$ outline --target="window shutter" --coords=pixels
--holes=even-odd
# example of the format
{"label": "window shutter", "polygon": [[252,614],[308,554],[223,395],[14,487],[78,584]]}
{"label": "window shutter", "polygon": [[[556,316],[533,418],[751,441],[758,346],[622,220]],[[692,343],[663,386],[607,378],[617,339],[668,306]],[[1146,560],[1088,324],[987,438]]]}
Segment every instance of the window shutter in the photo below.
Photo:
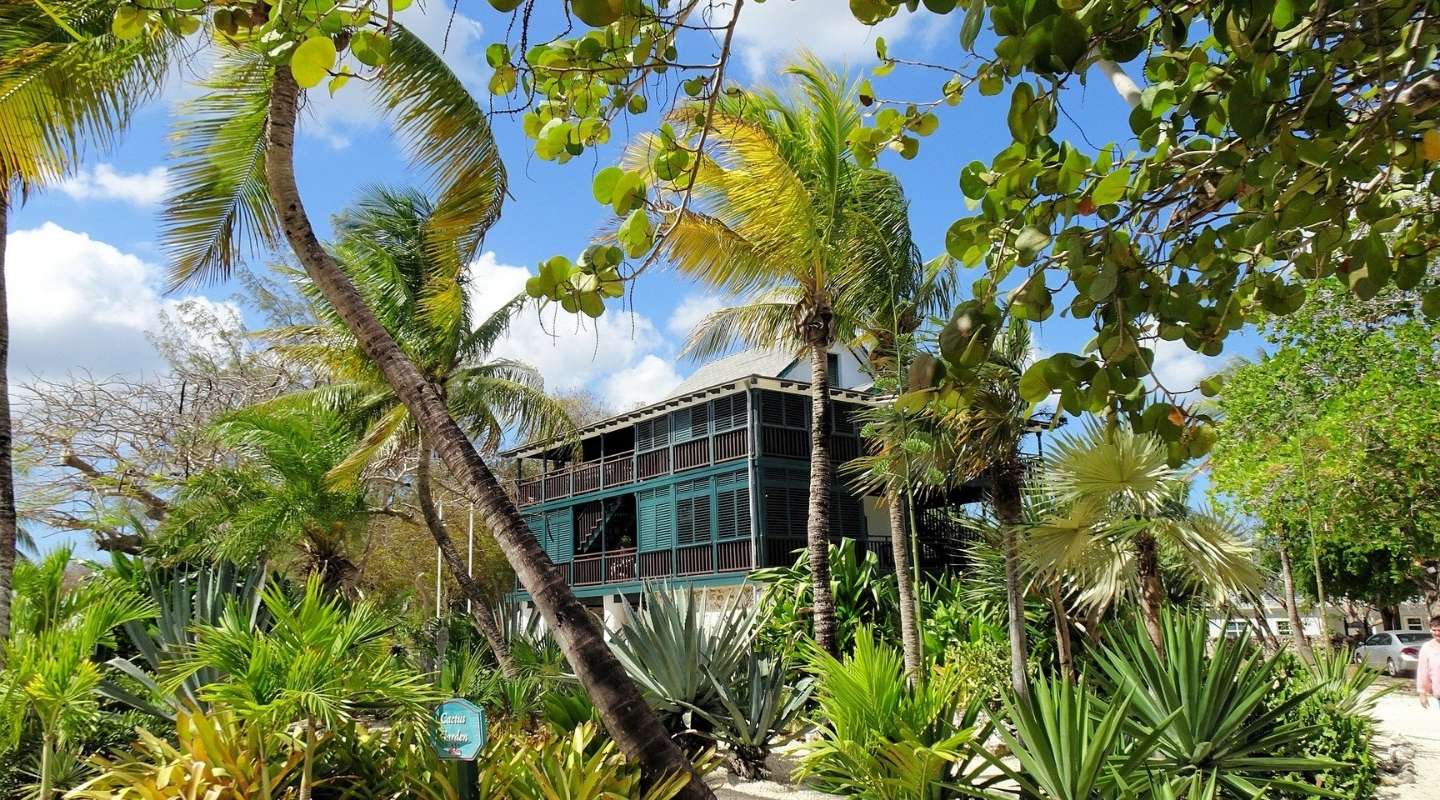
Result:
{"label": "window shutter", "polygon": [[717,538],[722,540],[748,537],[751,533],[749,499],[749,489],[744,471],[738,471],[716,477],[717,493],[716,507],[717,525]]}
{"label": "window shutter", "polygon": [[546,550],[553,562],[562,563],[571,561],[573,553],[573,524],[572,513],[570,509],[548,513],[548,532]]}
{"label": "window shutter", "polygon": [[723,397],[713,401],[711,411],[714,422],[714,431],[719,432],[744,427],[746,423],[746,395],[742,392]]}
{"label": "window shutter", "polygon": [[663,416],[658,418],[644,421],[636,425],[636,452],[645,452],[664,448],[670,444],[670,421],[669,416]]}
{"label": "window shutter", "polygon": [[675,543],[675,518],[671,487],[667,485],[637,492],[638,518],[638,547],[643,552],[671,549]]}

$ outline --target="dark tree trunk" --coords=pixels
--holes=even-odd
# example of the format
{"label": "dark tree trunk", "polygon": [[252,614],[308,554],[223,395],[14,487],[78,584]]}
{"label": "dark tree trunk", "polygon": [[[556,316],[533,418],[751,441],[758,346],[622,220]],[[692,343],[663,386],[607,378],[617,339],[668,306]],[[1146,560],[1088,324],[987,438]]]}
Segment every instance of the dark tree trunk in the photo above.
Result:
{"label": "dark tree trunk", "polygon": [[1383,630],[1397,630],[1401,628],[1400,614],[1398,605],[1387,605],[1379,608],[1382,618]]}
{"label": "dark tree trunk", "polygon": [[302,204],[294,176],[293,149],[299,90],[287,66],[278,66],[269,98],[265,166],[271,196],[287,240],[313,283],[334,308],[415,419],[417,425],[465,491],[533,599],[579,681],[598,710],[607,730],[627,756],[636,760],[649,778],[686,771],[692,777],[680,797],[710,800],[714,796],[667,733],[605,641],[598,621],[578,602],[562,574],[549,559],[486,464],[450,414],[439,391],[404,354],[315,235]]}
{"label": "dark tree trunk", "polygon": [[1158,547],[1153,535],[1148,532],[1143,532],[1135,537],[1134,545],[1140,607],[1147,634],[1157,652],[1163,657],[1166,653],[1161,615],[1164,604],[1165,592],[1160,573]]}
{"label": "dark tree trunk", "polygon": [[812,415],[809,499],[807,521],[807,542],[812,579],[814,636],[818,647],[833,655],[839,655],[829,559],[830,500],[833,481],[831,458],[828,347],[822,343],[810,345]]}
{"label": "dark tree trunk", "polygon": [[1065,680],[1073,683],[1076,679],[1073,663],[1073,641],[1068,611],[1058,583],[1051,581],[1048,585],[1048,596],[1055,622],[1058,664],[1059,672]]}
{"label": "dark tree trunk", "polygon": [[[1315,663],[1313,651],[1309,639],[1304,630],[1303,624],[1299,613],[1291,560],[1286,540],[1282,536],[1277,543],[1278,556],[1280,561],[1283,595],[1283,600],[1291,628],[1291,634],[1298,652],[1305,661],[1311,664]],[[1263,605],[1261,612],[1263,617]]]}
{"label": "dark tree trunk", "polygon": [[994,473],[992,493],[995,513],[1001,528],[1010,651],[1011,681],[1014,692],[1020,697],[1028,697],[1028,677],[1027,673],[1028,647],[1024,603],[1024,589],[1021,583],[1019,544],[1019,530],[1022,520],[1022,484],[1023,466],[1016,464],[1005,464]]}
{"label": "dark tree trunk", "polygon": [[[5,256],[7,243],[10,182],[4,175],[0,175],[0,642],[8,641],[11,611],[12,578],[16,556],[17,528],[12,457],[13,435],[8,389],[8,363],[9,335]],[[3,653],[0,653],[0,665],[3,665]]]}
{"label": "dark tree trunk", "polygon": [[519,677],[520,673],[507,642],[501,632],[485,592],[469,573],[468,565],[462,560],[438,513],[432,496],[431,479],[431,450],[422,437],[418,455],[416,474],[416,498],[425,525],[441,552],[443,559],[470,602],[471,616],[496,658],[504,674],[510,678]]}
{"label": "dark tree trunk", "polygon": [[920,633],[918,625],[918,601],[915,591],[917,566],[911,563],[910,537],[906,523],[905,498],[897,491],[891,491],[888,496],[892,551],[898,590],[903,655],[908,680],[913,684],[922,679],[924,665]]}

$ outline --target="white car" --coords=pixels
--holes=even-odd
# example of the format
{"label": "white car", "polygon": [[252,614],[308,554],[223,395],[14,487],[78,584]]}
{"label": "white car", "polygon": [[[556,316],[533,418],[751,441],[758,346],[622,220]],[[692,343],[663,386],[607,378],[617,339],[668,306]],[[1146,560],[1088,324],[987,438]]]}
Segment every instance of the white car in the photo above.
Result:
{"label": "white car", "polygon": [[1362,663],[1376,669],[1383,669],[1387,675],[1398,676],[1404,673],[1413,674],[1418,664],[1419,649],[1432,638],[1429,632],[1390,630],[1373,634],[1362,642],[1356,649],[1353,661],[1358,664]]}

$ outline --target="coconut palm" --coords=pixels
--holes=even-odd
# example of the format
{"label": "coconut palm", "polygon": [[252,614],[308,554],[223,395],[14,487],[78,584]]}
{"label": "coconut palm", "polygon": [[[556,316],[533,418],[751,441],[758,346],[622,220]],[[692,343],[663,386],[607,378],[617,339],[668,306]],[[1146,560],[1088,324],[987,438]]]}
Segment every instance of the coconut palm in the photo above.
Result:
{"label": "coconut palm", "polygon": [[1084,588],[1079,600],[1084,604],[1107,607],[1126,595],[1136,598],[1152,645],[1163,654],[1165,643],[1161,614],[1167,593],[1161,564],[1175,563],[1191,585],[1186,587],[1222,602],[1235,595],[1253,596],[1262,582],[1250,547],[1241,540],[1239,526],[1233,518],[1214,509],[1198,510],[1189,507],[1185,474],[1168,464],[1165,444],[1154,436],[1090,420],[1081,433],[1061,437],[1045,459],[1045,484],[1060,502],[1059,510],[1035,525],[1030,537],[1039,562],[1073,573]]}
{"label": "coconut palm", "polygon": [[[676,210],[664,224],[669,232],[659,240],[659,253],[682,272],[739,298],[736,305],[710,313],[694,330],[685,347],[686,354],[701,360],[741,346],[786,349],[809,359],[811,372],[811,459],[807,535],[814,587],[814,631],[817,644],[834,654],[836,637],[827,555],[832,482],[828,356],[831,346],[855,339],[861,302],[853,288],[873,252],[873,240],[893,234],[869,215],[877,186],[894,185],[889,174],[857,166],[848,149],[847,136],[861,127],[856,89],[815,59],[808,58],[786,70],[797,79],[800,94],[791,100],[770,92],[728,93],[719,99],[708,123],[707,150],[693,180],[690,205]],[[626,161],[643,170],[656,142],[644,136],[630,148]]]}
{"label": "coconut palm", "polygon": [[319,576],[311,576],[299,598],[290,599],[277,582],[269,585],[261,599],[272,622],[261,630],[250,624],[246,610],[232,605],[218,625],[197,626],[192,660],[173,677],[177,681],[200,669],[213,669],[222,677],[202,689],[202,698],[230,709],[247,722],[260,726],[261,739],[300,724],[304,757],[298,797],[309,800],[313,786],[313,768],[316,755],[328,738],[363,715],[382,717],[391,728],[389,736],[414,736],[427,731],[431,707],[441,698],[429,679],[393,658],[388,633],[392,623],[368,600],[348,608],[323,589]]}
{"label": "coconut palm", "polygon": [[[947,257],[925,264],[911,236],[905,201],[897,181],[876,196],[869,217],[886,222],[882,229],[891,232],[867,242],[869,267],[857,289],[866,293],[857,327],[861,344],[869,354],[869,369],[877,388],[898,394],[905,390],[908,372],[917,355],[915,336],[925,319],[949,307],[954,296],[953,270]],[[843,466],[841,471],[853,476],[858,489],[883,493],[890,517],[891,545],[898,587],[903,652],[908,676],[914,681],[923,675],[923,657],[919,628],[916,583],[918,566],[912,557],[914,532],[907,523],[907,509],[917,496],[945,481],[926,454],[935,452],[925,439],[924,423],[913,414],[891,404],[865,409],[858,416],[869,452]]]}
{"label": "coconut palm", "polygon": [[353,451],[357,431],[331,410],[288,398],[229,414],[214,422],[210,433],[238,456],[235,464],[201,472],[182,485],[170,513],[157,531],[159,548],[186,558],[220,559],[242,565],[270,561],[303,575],[316,575],[332,590],[352,589],[359,573],[352,556],[368,515],[363,491],[354,485],[334,486],[326,478]]}
{"label": "coconut palm", "polygon": [[[573,428],[564,406],[545,394],[541,377],[531,366],[490,355],[524,298],[507,303],[476,327],[466,293],[465,274],[453,241],[446,245],[431,240],[445,233],[431,224],[436,206],[419,191],[372,188],[353,209],[337,218],[334,254],[365,301],[408,356],[441,391],[453,416],[483,452],[493,451],[508,431],[525,439],[553,437]],[[415,454],[415,496],[424,522],[470,602],[471,613],[503,669],[513,677],[517,672],[484,588],[472,578],[445,529],[433,497],[431,451],[415,420],[322,294],[302,277],[299,285],[317,322],[266,331],[277,351],[327,375],[326,387],[307,393],[365,421],[369,425],[356,448],[330,472],[331,483],[350,484],[367,464],[401,454]]]}
{"label": "coconut palm", "polygon": [[13,199],[61,179],[76,166],[86,146],[107,147],[127,125],[134,111],[162,88],[168,51],[174,40],[168,33],[126,41],[111,35],[111,20],[116,3],[105,0],[60,0],[44,3],[21,2],[0,4],[0,640],[9,632],[12,576],[15,564],[17,535],[12,458],[12,430],[6,374],[9,343],[5,274],[5,252],[9,210]]}
{"label": "coconut palm", "polygon": [[39,726],[41,741],[38,797],[52,798],[53,756],[74,737],[83,734],[98,715],[97,690],[103,680],[103,667],[94,659],[101,647],[115,648],[115,628],[153,616],[155,606],[112,576],[90,576],[73,585],[68,579],[72,550],[61,546],[38,563],[21,562],[14,571],[15,597],[13,623],[9,638],[4,644],[7,667],[0,678],[0,706],[11,726],[4,733],[12,748],[19,740],[27,724],[33,720]]}
{"label": "coconut palm", "polygon": [[[174,276],[177,281],[224,275],[242,253],[247,238],[274,245],[283,236],[313,285],[328,301],[414,419],[430,448],[441,458],[516,571],[621,750],[653,775],[683,772],[692,776],[682,797],[712,797],[607,646],[600,626],[577,599],[461,426],[453,419],[440,388],[431,383],[370,309],[336,259],[321,244],[303,204],[295,174],[294,138],[303,93],[289,65],[272,63],[257,39],[225,42],[206,93],[180,119],[177,132],[182,152],[168,213],[167,244],[175,249]],[[506,179],[484,111],[439,56],[400,24],[388,19],[378,33],[390,43],[384,67],[368,80],[378,115],[390,118],[418,166],[428,172],[438,192],[432,225],[445,228],[462,263],[474,257],[482,236],[498,216]],[[276,7],[275,14],[301,14],[292,6]]]}

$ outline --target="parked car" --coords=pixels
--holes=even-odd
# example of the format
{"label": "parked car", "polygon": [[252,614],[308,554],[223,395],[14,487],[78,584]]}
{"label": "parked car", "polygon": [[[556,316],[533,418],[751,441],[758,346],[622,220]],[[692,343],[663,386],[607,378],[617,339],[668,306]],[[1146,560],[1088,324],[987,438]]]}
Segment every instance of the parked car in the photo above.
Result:
{"label": "parked car", "polygon": [[1431,633],[1425,632],[1395,630],[1374,633],[1357,646],[1353,659],[1355,663],[1369,666],[1376,669],[1383,669],[1389,676],[1397,676],[1406,673],[1413,674],[1417,666],[1420,647],[1431,638]]}

